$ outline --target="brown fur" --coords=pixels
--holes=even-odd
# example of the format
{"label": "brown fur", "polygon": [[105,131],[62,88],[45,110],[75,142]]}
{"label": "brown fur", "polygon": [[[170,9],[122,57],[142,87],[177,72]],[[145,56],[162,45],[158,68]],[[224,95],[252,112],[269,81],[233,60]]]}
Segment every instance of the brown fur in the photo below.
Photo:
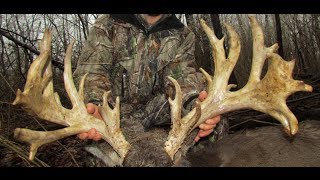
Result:
{"label": "brown fur", "polygon": [[[150,166],[154,167],[173,166],[186,166],[233,167],[316,167],[320,166],[320,121],[310,120],[301,122],[299,126],[299,133],[293,137],[289,137],[283,130],[281,126],[273,126],[261,127],[251,130],[243,131],[228,135],[224,137],[215,143],[209,141],[203,141],[197,146],[190,148],[196,131],[191,134],[181,150],[177,153],[180,156],[179,161],[173,162],[171,160],[164,150],[164,143],[168,134],[168,130],[161,128],[155,128],[145,132],[141,124],[133,120],[122,122],[124,134],[131,145],[130,150],[123,163],[123,166],[130,167],[143,167]],[[111,157],[113,150],[105,141],[97,146],[104,154],[98,158],[104,161],[107,166],[114,166],[114,163],[110,163],[111,159],[107,158],[107,156]],[[189,151],[186,156],[184,155],[188,149]]]}
{"label": "brown fur", "polygon": [[280,126],[274,126],[264,127],[228,135],[216,143],[204,142],[201,146],[205,148],[194,148],[188,153],[188,157],[193,166],[199,166],[242,167],[320,167],[320,121],[308,120],[300,123],[299,127],[299,131],[297,135],[291,138],[286,134]]}
{"label": "brown fur", "polygon": [[[197,132],[196,130],[191,133],[179,151],[176,156],[176,160],[177,161],[173,162],[164,149],[164,145],[168,135],[169,127],[166,128],[162,127],[155,127],[146,131],[143,127],[141,123],[133,119],[129,119],[121,122],[123,132],[127,140],[131,145],[130,149],[128,153],[123,162],[122,166],[129,167],[159,167],[182,166],[190,166],[190,163],[186,160],[185,155],[189,147],[193,145],[193,140]],[[93,145],[87,146],[85,149],[98,158],[100,162],[89,166],[117,166],[117,159],[114,151],[110,145],[106,142],[100,142]]]}

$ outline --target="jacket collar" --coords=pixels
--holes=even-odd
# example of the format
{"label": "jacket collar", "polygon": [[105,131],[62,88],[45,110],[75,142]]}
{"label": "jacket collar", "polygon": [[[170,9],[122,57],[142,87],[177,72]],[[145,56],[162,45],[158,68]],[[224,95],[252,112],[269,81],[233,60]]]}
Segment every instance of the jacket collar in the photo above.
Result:
{"label": "jacket collar", "polygon": [[160,20],[153,25],[148,28],[144,19],[138,14],[113,14],[111,15],[110,15],[114,20],[123,22],[131,24],[139,29],[143,30],[143,31],[147,37],[148,36],[153,33],[164,30],[175,29],[179,29],[184,27],[184,26],[181,22],[175,15],[169,14],[164,14]]}

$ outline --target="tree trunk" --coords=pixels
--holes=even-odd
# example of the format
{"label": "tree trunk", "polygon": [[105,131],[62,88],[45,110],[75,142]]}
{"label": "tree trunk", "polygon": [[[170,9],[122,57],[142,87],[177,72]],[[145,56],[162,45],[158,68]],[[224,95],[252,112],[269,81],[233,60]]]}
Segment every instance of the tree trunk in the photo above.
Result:
{"label": "tree trunk", "polygon": [[280,56],[284,57],[283,48],[282,33],[281,27],[281,23],[280,19],[279,14],[275,14],[276,31],[277,37],[277,41],[279,46],[278,53]]}
{"label": "tree trunk", "polygon": [[81,14],[77,14],[78,17],[81,23],[82,27],[83,33],[85,40],[87,40],[87,31],[88,33],[87,29],[88,31],[88,26],[87,21],[85,21],[83,17],[82,18]]}
{"label": "tree trunk", "polygon": [[189,28],[192,23],[193,22],[193,18],[192,14],[185,14],[187,23],[187,25]]}
{"label": "tree trunk", "polygon": [[210,14],[211,19],[214,31],[217,37],[217,38],[221,39],[223,36],[221,24],[219,16],[219,14]]}

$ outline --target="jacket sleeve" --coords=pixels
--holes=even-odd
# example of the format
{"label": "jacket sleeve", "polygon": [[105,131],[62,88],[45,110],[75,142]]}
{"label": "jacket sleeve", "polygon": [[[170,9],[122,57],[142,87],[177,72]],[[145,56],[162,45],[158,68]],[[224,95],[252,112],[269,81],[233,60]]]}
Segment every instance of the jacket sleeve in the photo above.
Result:
{"label": "jacket sleeve", "polygon": [[102,98],[103,92],[109,90],[111,85],[109,74],[107,69],[111,66],[113,58],[112,54],[113,48],[107,29],[107,25],[109,16],[107,15],[103,15],[97,19],[93,26],[90,30],[88,38],[85,43],[78,61],[77,67],[74,73],[75,83],[78,85],[81,79],[84,74],[89,73],[86,78],[84,90],[84,102],[86,103],[90,102],[98,104],[98,103],[102,102]]}
{"label": "jacket sleeve", "polygon": [[[197,98],[199,93],[203,90],[205,90],[206,82],[204,76],[199,71],[195,59],[194,50],[195,52],[195,36],[193,32],[189,32],[185,37],[186,38],[181,38],[181,42],[179,47],[177,48],[177,52],[175,56],[166,67],[164,70],[165,71],[164,76],[170,76],[177,80],[181,88],[183,95],[183,107],[189,111],[193,105],[194,102]],[[166,78],[165,82],[166,91],[167,95],[173,98],[175,94],[175,88],[173,84]]]}

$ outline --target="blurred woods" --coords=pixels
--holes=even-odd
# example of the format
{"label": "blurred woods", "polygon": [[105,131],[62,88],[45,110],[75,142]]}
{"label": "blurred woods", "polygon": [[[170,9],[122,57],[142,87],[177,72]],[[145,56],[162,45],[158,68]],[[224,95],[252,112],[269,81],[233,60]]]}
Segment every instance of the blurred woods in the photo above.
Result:
{"label": "blurred woods", "polygon": [[[296,61],[294,76],[299,77],[307,77],[316,80],[320,78],[320,74],[318,70],[320,65],[319,47],[320,25],[320,15],[314,14],[288,14],[284,15],[274,14],[257,14],[257,19],[263,28],[266,46],[270,46],[277,42],[280,46],[279,53],[286,60],[290,60],[295,59]],[[187,13],[186,17],[188,25],[195,33],[200,41],[196,46],[196,55],[199,65],[206,68],[210,72],[212,72],[212,56],[210,52],[211,47],[208,46],[209,42],[199,25],[199,19],[203,18],[212,25],[219,39],[226,35],[225,46],[228,48],[227,38],[225,29],[222,23],[227,23],[234,27],[241,39],[241,51],[240,56],[234,71],[234,78],[229,80],[238,85],[238,89],[242,87],[246,84],[251,68],[252,46],[252,37],[249,22],[246,14],[216,14],[204,15],[194,14],[188,15]],[[265,68],[266,71],[267,64]]]}
{"label": "blurred woods", "polygon": [[[26,160],[26,151],[17,144],[12,141],[13,130],[17,127],[28,127],[34,129],[43,130],[47,124],[32,117],[25,114],[23,110],[15,108],[11,105],[15,97],[15,93],[18,88],[22,89],[26,80],[27,71],[30,65],[39,53],[39,41],[42,37],[45,27],[49,28],[53,34],[52,47],[52,58],[54,78],[54,88],[59,94],[64,105],[68,106],[68,99],[65,93],[62,76],[63,70],[63,61],[66,48],[70,41],[74,38],[76,42],[73,48],[72,66],[76,68],[76,63],[81,51],[84,42],[88,36],[89,30],[98,14],[0,14],[0,126],[0,151],[5,147],[18,148],[14,150],[23,160],[24,165],[31,163]],[[320,14],[256,14],[257,18],[263,29],[265,34],[265,42],[266,46],[270,46],[277,42],[280,44],[279,54],[286,60],[296,59],[296,64],[294,75],[295,79],[301,79],[313,86],[315,91],[307,96],[316,96],[319,89],[320,70]],[[196,34],[197,43],[195,52],[197,63],[206,70],[212,74],[213,70],[211,47],[207,38],[200,26],[199,20],[202,18],[206,20],[210,26],[214,28],[218,38],[222,38],[226,33],[223,23],[227,23],[234,27],[241,39],[241,52],[238,62],[230,79],[230,83],[237,84],[239,89],[246,84],[251,68],[252,46],[252,39],[249,21],[246,14],[177,14],[176,16]],[[73,161],[64,160],[72,166],[81,165],[77,160],[76,155],[72,154],[73,149],[69,150],[72,145],[64,145],[62,149],[67,150]],[[9,158],[8,154],[0,153],[1,158]],[[226,35],[225,45],[228,50],[227,36]],[[10,164],[3,165],[0,162],[0,166],[10,166]],[[264,69],[266,71],[267,62]]]}

